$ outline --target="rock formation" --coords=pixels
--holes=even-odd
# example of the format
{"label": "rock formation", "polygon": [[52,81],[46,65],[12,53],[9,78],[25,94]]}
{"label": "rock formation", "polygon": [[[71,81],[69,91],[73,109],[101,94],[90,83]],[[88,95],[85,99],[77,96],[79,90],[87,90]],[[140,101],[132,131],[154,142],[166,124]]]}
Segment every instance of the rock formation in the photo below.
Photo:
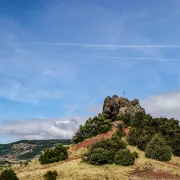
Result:
{"label": "rock formation", "polygon": [[133,101],[129,101],[127,98],[119,97],[116,95],[115,95],[111,97],[109,96],[105,98],[103,108],[103,113],[107,114],[110,117],[114,119],[119,115],[126,114],[124,113],[128,113],[132,115],[133,115],[137,112],[145,112],[145,110],[141,107],[138,99],[134,99]]}

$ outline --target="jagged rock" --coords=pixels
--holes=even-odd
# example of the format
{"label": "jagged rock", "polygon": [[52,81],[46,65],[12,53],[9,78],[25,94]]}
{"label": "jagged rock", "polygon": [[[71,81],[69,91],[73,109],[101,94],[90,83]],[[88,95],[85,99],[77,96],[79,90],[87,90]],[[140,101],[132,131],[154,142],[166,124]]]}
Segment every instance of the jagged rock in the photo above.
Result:
{"label": "jagged rock", "polygon": [[111,97],[109,96],[105,98],[103,108],[103,113],[107,114],[107,115],[113,119],[115,119],[118,115],[122,115],[123,114],[128,113],[132,115],[133,115],[137,112],[145,112],[145,110],[141,107],[138,99],[134,99],[133,101],[129,101],[128,99],[123,97],[119,97],[116,95],[115,95]]}

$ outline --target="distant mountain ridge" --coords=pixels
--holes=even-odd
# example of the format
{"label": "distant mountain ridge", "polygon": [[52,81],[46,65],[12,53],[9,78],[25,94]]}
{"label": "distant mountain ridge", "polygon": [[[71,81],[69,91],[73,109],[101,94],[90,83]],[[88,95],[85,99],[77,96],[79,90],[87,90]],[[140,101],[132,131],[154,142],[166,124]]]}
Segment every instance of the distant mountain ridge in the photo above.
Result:
{"label": "distant mountain ridge", "polygon": [[59,143],[63,144],[64,145],[68,145],[72,143],[72,140],[70,139],[52,139],[50,140],[22,140],[15,142],[7,144],[0,144],[0,162],[4,161],[8,161],[14,163],[17,161],[31,159],[40,154],[44,149],[52,147]]}

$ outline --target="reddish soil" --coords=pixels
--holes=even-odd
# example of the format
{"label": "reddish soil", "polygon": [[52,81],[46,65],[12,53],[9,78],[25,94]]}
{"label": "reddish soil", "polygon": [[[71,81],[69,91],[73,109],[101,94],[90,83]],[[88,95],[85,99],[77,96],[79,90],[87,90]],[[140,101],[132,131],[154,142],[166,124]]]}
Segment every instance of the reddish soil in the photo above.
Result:
{"label": "reddish soil", "polygon": [[97,142],[103,138],[111,138],[113,133],[117,131],[117,128],[113,127],[114,128],[110,131],[104,134],[100,134],[96,136],[89,139],[87,139],[80,143],[76,144],[73,146],[72,145],[72,150],[76,151],[83,147],[83,148],[87,148],[88,146]]}
{"label": "reddish soil", "polygon": [[64,163],[67,162],[74,160],[80,159],[82,157],[76,156],[69,158],[68,159],[64,161]]}
{"label": "reddish soil", "polygon": [[[73,146],[72,145],[72,150],[76,151],[80,149],[81,148],[87,148],[88,146],[97,142],[103,138],[111,138],[113,134],[113,133],[117,131],[117,128],[116,127],[112,127],[114,128],[110,131],[104,134],[100,134],[96,136],[89,139],[87,139],[80,143],[76,144]],[[130,128],[124,128],[124,131],[127,136],[130,130]]]}
{"label": "reddish soil", "polygon": [[130,176],[134,176],[147,179],[152,180],[176,180],[180,179],[180,177],[169,173],[167,172],[161,172],[163,171],[156,172],[151,169],[139,170],[137,169],[131,173]]}

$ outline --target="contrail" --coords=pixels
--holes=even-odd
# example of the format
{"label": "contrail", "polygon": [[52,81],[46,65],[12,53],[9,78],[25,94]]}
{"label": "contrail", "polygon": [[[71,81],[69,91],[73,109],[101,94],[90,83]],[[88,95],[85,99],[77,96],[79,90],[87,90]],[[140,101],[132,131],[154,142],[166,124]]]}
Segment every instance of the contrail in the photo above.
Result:
{"label": "contrail", "polygon": [[131,57],[133,58],[129,57],[98,57],[101,59],[120,59],[124,60],[122,59],[127,60],[132,60],[145,61],[143,60],[152,61],[163,61],[161,62],[165,61],[169,61],[167,62],[172,61],[180,61],[180,59],[176,59],[172,58],[173,59],[169,58],[170,59],[166,58],[137,58]]}
{"label": "contrail", "polygon": [[115,44],[94,44],[78,43],[64,43],[52,42],[48,43],[44,42],[33,42],[28,44],[38,45],[53,46],[67,46],[71,47],[69,46],[76,47],[102,47],[119,48],[180,48],[180,45],[131,45]]}

